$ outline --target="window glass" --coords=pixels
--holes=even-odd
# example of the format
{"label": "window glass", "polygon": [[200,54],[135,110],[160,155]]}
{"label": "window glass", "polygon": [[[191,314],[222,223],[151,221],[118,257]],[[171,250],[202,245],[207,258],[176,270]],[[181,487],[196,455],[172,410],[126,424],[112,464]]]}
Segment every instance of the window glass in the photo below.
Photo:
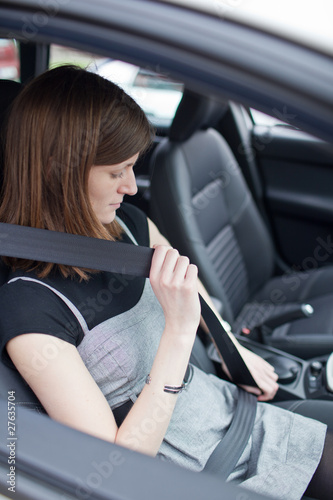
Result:
{"label": "window glass", "polygon": [[183,85],[177,82],[172,81],[165,76],[142,68],[138,68],[137,74],[133,84],[134,86],[154,89],[161,90],[166,90],[178,92],[183,92]]}
{"label": "window glass", "polygon": [[85,68],[96,63],[103,59],[93,54],[54,44],[50,44],[50,55],[49,66],[50,68],[65,64],[71,64]]}
{"label": "window glass", "polygon": [[19,62],[18,49],[15,41],[11,39],[0,39],[0,79],[19,80],[20,74]]}
{"label": "window glass", "polygon": [[88,69],[116,83],[124,89],[142,108],[146,113],[151,122],[156,126],[169,126],[172,120],[183,93],[183,85],[170,79],[167,76],[149,69],[143,68],[118,60],[107,58],[102,58],[91,54],[53,45],[50,50],[50,67],[61,64],[68,63],[72,63]]}
{"label": "window glass", "polygon": [[252,119],[255,125],[272,126],[279,125],[291,127],[292,123],[288,123],[282,119],[284,118],[291,121],[293,117],[293,115],[287,113],[287,110],[285,109],[281,111],[276,110],[275,117],[261,112],[257,110],[251,108],[250,111]]}

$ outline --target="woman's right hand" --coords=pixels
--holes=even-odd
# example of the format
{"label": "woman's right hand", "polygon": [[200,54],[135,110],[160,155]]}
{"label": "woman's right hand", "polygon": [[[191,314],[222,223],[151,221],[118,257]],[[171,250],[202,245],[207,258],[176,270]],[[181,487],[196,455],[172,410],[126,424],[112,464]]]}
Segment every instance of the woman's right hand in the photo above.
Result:
{"label": "woman's right hand", "polygon": [[161,305],[164,312],[167,330],[173,331],[179,335],[189,335],[189,332],[194,332],[194,336],[200,321],[200,305],[198,293],[198,271],[196,266],[190,263],[187,257],[180,256],[178,251],[168,246],[160,245],[155,247],[150,273],[150,281],[155,294]]}

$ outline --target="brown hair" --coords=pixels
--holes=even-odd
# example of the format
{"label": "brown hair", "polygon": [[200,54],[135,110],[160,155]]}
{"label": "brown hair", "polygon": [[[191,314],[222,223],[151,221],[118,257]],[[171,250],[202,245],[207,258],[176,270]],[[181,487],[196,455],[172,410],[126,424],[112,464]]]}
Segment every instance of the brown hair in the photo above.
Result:
{"label": "brown hair", "polygon": [[[88,195],[88,175],[92,166],[117,164],[147,149],[151,143],[152,129],[144,113],[134,100],[115,84],[97,75],[73,66],[61,66],[43,73],[24,88],[14,102],[7,125],[5,155],[4,181],[0,211],[0,220],[4,222],[112,240],[120,237],[121,229],[116,220],[108,225],[102,225],[93,212]],[[39,277],[46,277],[56,265],[7,257],[2,260],[14,269],[36,270]],[[81,269],[58,265],[64,277],[78,275],[85,280],[89,276]]]}

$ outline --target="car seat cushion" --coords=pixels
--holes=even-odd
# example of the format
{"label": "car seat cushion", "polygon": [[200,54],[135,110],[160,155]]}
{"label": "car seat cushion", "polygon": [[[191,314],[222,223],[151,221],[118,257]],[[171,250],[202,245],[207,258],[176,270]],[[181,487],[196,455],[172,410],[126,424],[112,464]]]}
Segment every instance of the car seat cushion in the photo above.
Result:
{"label": "car seat cushion", "polygon": [[301,302],[310,301],[314,298],[333,293],[333,264],[322,268],[314,269],[309,271],[295,272],[272,278],[254,295],[254,300],[260,302],[268,300],[275,303],[292,302]]}
{"label": "car seat cushion", "polygon": [[333,423],[332,402],[324,400],[294,400],[290,401],[282,401],[274,403],[274,405],[288,410],[306,417],[314,419],[321,422],[325,423],[330,431],[333,432]]}

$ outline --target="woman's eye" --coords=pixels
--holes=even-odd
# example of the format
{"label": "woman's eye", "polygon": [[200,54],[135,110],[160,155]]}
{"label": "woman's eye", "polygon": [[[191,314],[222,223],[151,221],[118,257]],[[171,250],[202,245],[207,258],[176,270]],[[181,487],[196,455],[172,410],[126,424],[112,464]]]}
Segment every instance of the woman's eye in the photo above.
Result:
{"label": "woman's eye", "polygon": [[113,173],[111,173],[111,178],[113,179],[122,178],[123,176],[123,172],[121,172],[117,174]]}

